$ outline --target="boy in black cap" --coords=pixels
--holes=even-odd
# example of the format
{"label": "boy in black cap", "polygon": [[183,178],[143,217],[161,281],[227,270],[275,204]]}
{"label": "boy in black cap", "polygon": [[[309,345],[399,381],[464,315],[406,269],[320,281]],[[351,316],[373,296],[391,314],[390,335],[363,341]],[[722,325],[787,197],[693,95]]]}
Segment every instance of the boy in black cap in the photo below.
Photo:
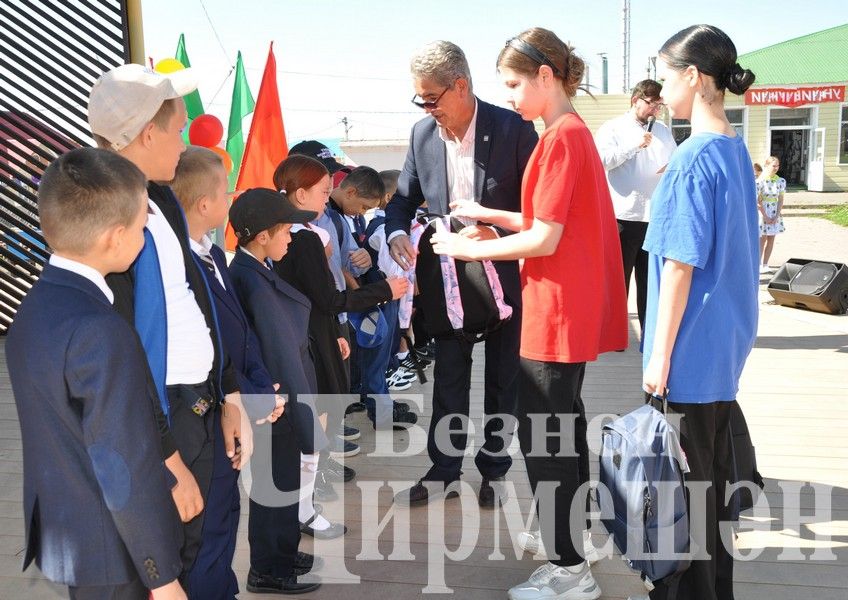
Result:
{"label": "boy in black cap", "polygon": [[244,192],[232,206],[229,214],[239,247],[229,269],[233,285],[252,329],[256,332],[264,361],[273,380],[280,383],[280,393],[288,395],[285,413],[272,427],[269,435],[258,428],[254,439],[255,451],[251,467],[252,479],[248,533],[250,545],[250,568],[246,590],[251,592],[288,594],[308,592],[321,584],[298,582],[298,575],[304,572],[297,563],[300,532],[298,515],[301,468],[314,468],[317,459],[311,463],[301,462],[301,455],[316,455],[327,443],[309,396],[316,391],[314,368],[309,353],[307,329],[311,304],[305,296],[278,277],[270,267],[270,261],[280,261],[287,252],[292,223],[306,223],[317,217],[315,212],[296,209],[284,194],[258,187]]}

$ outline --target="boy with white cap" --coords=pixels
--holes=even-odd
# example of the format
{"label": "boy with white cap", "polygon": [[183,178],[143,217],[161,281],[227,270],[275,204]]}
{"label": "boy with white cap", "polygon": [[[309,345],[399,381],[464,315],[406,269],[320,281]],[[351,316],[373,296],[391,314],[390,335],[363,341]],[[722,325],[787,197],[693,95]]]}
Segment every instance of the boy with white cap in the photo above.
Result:
{"label": "boy with white cap", "polygon": [[235,374],[221,348],[213,303],[201,268],[191,251],[184,214],[170,188],[152,182],[171,180],[185,146],[181,135],[186,123],[186,110],[182,97],[196,88],[196,81],[190,68],[164,76],[140,65],[127,64],[104,73],[93,86],[89,99],[88,120],[98,146],[117,152],[132,162],[148,177],[148,219],[143,250],[131,268],[124,273],[110,275],[106,280],[115,297],[115,308],[134,325],[142,341],[161,404],[156,407],[166,464],[178,480],[172,494],[184,524],[181,556],[184,571],[180,578],[192,598],[191,571],[201,546],[202,511],[212,478],[215,413],[220,408],[226,451],[236,469],[243,460],[235,439],[249,448],[249,428],[241,429],[241,404]]}

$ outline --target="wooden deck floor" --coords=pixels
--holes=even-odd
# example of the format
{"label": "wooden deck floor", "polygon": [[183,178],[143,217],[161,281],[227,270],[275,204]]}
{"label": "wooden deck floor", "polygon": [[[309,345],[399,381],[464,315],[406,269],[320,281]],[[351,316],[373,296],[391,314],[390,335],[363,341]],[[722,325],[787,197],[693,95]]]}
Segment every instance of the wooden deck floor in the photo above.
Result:
{"label": "wooden deck floor", "polygon": [[[735,563],[736,598],[756,600],[848,600],[848,328],[848,316],[820,315],[772,305],[762,292],[759,337],[744,374],[739,400],[748,418],[771,511],[765,518],[743,517],[743,530],[758,526],[761,531],[743,531],[736,542],[741,553],[757,552],[757,558]],[[475,499],[480,476],[467,456],[462,498],[413,509],[395,508],[393,520],[378,534],[378,524],[391,506],[390,481],[399,489],[413,483],[428,467],[424,442],[431,387],[413,388],[426,408],[418,431],[394,434],[396,451],[406,449],[410,457],[369,457],[375,447],[374,435],[361,413],[349,421],[363,431],[362,454],[347,462],[358,471],[358,478],[344,487],[344,500],[325,504],[325,512],[333,518],[343,518],[351,531],[341,540],[325,542],[315,550],[328,561],[320,573],[325,582],[336,582],[302,598],[361,600],[416,598],[426,593],[434,598],[483,599],[506,598],[505,590],[522,581],[540,564],[527,555],[517,556],[508,531],[518,532],[529,511],[530,493],[518,447],[511,475],[517,501],[499,512],[479,510]],[[20,437],[5,361],[0,359],[0,600],[36,600],[65,597],[63,589],[46,582],[35,568],[19,573],[23,541]],[[642,366],[634,341],[629,352],[606,355],[588,368],[584,394],[589,418],[608,413],[623,413],[638,405]],[[592,568],[607,600],[620,599],[645,592],[640,582],[617,557],[608,557]],[[245,510],[234,566],[243,587],[248,569]],[[472,416],[482,412],[482,360],[475,362],[472,383]],[[814,223],[817,237],[826,225],[838,252],[848,253],[848,231],[822,222]],[[600,527],[594,527],[594,542],[600,546],[607,538]],[[596,426],[589,436],[597,440],[600,432]],[[241,599],[259,598],[243,591]]]}

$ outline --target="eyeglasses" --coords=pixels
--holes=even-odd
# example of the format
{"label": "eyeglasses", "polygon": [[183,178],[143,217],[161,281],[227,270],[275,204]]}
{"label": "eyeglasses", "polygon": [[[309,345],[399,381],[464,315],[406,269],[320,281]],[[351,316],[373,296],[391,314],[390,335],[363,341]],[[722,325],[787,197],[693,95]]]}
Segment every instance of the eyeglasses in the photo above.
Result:
{"label": "eyeglasses", "polygon": [[428,110],[432,110],[436,108],[440,100],[449,89],[451,89],[451,85],[444,89],[435,100],[429,101],[416,101],[418,94],[414,95],[411,101],[412,103],[420,108]]}
{"label": "eyeglasses", "polygon": [[646,104],[652,108],[656,107],[660,107],[664,106],[664,102],[662,102],[662,100],[658,98],[653,100],[649,100],[643,97],[639,99],[644,101]]}

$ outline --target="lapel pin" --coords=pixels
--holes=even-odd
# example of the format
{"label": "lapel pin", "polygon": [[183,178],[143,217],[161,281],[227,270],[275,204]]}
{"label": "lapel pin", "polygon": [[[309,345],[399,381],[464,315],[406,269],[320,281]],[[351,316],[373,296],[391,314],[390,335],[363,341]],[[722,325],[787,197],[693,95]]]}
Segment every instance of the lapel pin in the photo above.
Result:
{"label": "lapel pin", "polygon": [[483,140],[484,142],[488,142],[489,141],[489,137],[488,135],[484,135]]}

